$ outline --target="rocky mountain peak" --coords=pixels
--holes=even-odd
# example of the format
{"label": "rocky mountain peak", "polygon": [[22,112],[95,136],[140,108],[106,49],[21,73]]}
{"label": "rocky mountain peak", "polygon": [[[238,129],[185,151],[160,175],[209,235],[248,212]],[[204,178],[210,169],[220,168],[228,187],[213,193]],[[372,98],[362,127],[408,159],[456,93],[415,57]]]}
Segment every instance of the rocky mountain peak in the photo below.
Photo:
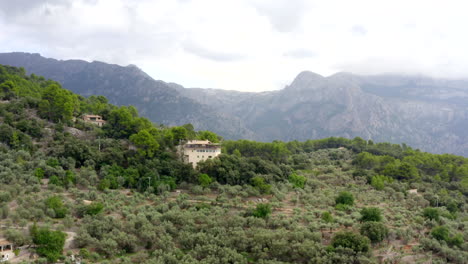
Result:
{"label": "rocky mountain peak", "polygon": [[339,136],[351,138],[358,136],[367,139],[398,143],[404,142],[427,151],[468,155],[468,110],[466,106],[468,95],[468,80],[452,80],[421,78],[421,76],[393,75],[378,75],[372,76],[358,75],[344,72],[325,77],[309,71],[302,72],[284,90],[259,93],[250,93],[212,89],[187,89],[179,85],[162,81],[156,81],[137,67],[75,60],[60,60],[43,58],[39,54],[17,53],[0,53],[0,64],[24,67],[28,73],[35,73],[61,82],[64,87],[85,96],[94,95],[103,95],[108,97],[110,102],[119,105],[135,105],[140,113],[153,121],[167,125],[182,125],[191,122],[197,129],[214,131],[228,139],[244,138],[262,141],[283,140],[303,140],[333,136]]}
{"label": "rocky mountain peak", "polygon": [[316,73],[308,71],[304,71],[300,73],[297,76],[288,88],[289,89],[301,89],[312,88],[318,84],[323,82],[326,78]]}

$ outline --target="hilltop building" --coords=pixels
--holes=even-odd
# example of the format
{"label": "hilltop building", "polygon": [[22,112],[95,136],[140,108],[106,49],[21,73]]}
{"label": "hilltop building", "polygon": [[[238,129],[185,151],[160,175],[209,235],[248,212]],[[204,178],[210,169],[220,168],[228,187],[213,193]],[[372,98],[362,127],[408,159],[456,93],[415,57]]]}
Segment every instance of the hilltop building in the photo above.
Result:
{"label": "hilltop building", "polygon": [[83,115],[82,119],[83,117],[84,122],[94,124],[100,127],[102,127],[106,122],[107,121],[103,120],[101,116],[97,115],[93,115],[87,114],[88,115]]}
{"label": "hilltop building", "polygon": [[0,239],[0,262],[5,262],[10,260],[14,258],[15,256],[14,252],[13,251],[13,243],[12,243],[9,241],[4,239]]}
{"label": "hilltop building", "polygon": [[179,152],[182,159],[185,163],[191,163],[194,168],[197,166],[198,162],[213,158],[221,154],[221,145],[217,143],[213,143],[207,140],[190,140],[183,144],[179,145]]}

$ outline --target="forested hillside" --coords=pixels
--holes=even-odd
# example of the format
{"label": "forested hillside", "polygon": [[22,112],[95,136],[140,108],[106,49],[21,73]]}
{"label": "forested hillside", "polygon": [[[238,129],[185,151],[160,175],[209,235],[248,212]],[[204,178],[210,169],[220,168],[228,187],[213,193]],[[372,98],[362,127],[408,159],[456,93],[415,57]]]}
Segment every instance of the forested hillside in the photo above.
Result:
{"label": "forested hillside", "polygon": [[[241,92],[218,89],[186,88],[180,85],[153,79],[140,69],[132,65],[124,67],[102,62],[88,62],[80,60],[59,60],[42,57],[38,54],[14,52],[16,53],[0,53],[0,64],[24,67],[27,71],[56,80],[65,88],[83,96],[105,95],[113,105],[134,105],[140,113],[152,121],[170,126],[190,123],[197,129],[210,130],[228,139],[246,139],[270,142],[277,139],[282,141],[317,139],[333,136],[350,138],[359,137],[381,142],[406,143],[415,148],[434,153],[450,153],[468,157],[468,80],[437,79],[418,75],[387,74],[372,76],[357,75],[349,73],[339,73],[326,77],[307,71],[302,72],[288,85],[284,89],[266,92]],[[249,87],[250,80],[244,80]]]}
{"label": "forested hillside", "polygon": [[152,121],[170,126],[181,125],[190,123],[199,129],[215,131],[226,137],[237,138],[241,136],[249,136],[253,134],[244,127],[240,119],[213,110],[211,106],[199,103],[183,95],[169,84],[163,81],[154,79],[134,65],[123,67],[118,65],[95,61],[90,63],[82,60],[68,60],[64,61],[46,58],[38,54],[20,53],[0,53],[0,64],[23,67],[30,73],[43,76],[58,82],[65,88],[81,96],[101,95],[107,97],[110,103],[120,106],[135,106],[139,112]]}
{"label": "forested hillside", "polygon": [[[62,88],[57,82],[34,75],[27,75],[24,69],[0,65],[0,235],[19,247],[12,262],[35,263],[71,262],[78,258],[84,263],[363,263],[465,263],[468,258],[467,229],[468,159],[460,156],[431,154],[415,150],[408,146],[374,142],[359,138],[349,139],[335,137],[316,140],[266,143],[245,140],[225,141],[211,131],[195,131],[190,124],[173,127],[158,125],[139,115],[133,106],[112,106],[104,96],[82,97]],[[200,163],[196,170],[178,160],[175,146],[181,141],[196,138],[222,142],[223,153],[217,158]],[[100,114],[107,122],[102,128],[83,122],[80,117],[84,114]]]}

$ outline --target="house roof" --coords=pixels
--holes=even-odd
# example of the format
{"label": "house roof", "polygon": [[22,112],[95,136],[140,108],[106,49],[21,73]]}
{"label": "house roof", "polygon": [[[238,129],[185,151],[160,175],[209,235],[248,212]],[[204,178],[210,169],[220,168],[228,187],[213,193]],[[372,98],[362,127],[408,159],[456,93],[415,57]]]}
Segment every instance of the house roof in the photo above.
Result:
{"label": "house roof", "polygon": [[185,144],[211,144],[211,142],[207,140],[190,140]]}
{"label": "house roof", "polygon": [[8,245],[12,245],[13,243],[5,239],[0,239],[0,246]]}
{"label": "house roof", "polygon": [[103,118],[99,115],[98,115],[87,114],[83,115],[83,117],[96,117]]}
{"label": "house roof", "polygon": [[213,143],[207,140],[190,140],[183,144],[187,147],[220,147],[220,144],[218,143]]}

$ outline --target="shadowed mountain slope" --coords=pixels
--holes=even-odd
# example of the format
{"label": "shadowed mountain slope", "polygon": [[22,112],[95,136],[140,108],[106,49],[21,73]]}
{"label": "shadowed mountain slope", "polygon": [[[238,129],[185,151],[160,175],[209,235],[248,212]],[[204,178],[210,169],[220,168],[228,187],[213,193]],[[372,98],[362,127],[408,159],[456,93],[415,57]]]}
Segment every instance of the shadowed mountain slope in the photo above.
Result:
{"label": "shadowed mountain slope", "polygon": [[141,114],[156,122],[168,125],[179,125],[191,122],[197,129],[208,129],[230,139],[244,138],[264,141],[281,140],[303,140],[333,136],[353,137],[398,143],[404,142],[427,151],[441,153],[445,152],[468,156],[468,81],[436,79],[420,76],[391,75],[361,76],[348,73],[340,73],[327,77],[310,72],[301,72],[290,85],[278,91],[251,93],[215,89],[185,88],[177,84],[154,80],[134,65],[125,67],[98,62],[90,62],[75,60],[61,61],[42,57],[38,54],[18,53],[2,53],[0,57],[0,64],[23,67],[29,72],[44,76],[61,82],[64,87],[84,96],[101,95],[108,97],[111,103],[119,105],[135,105]]}

